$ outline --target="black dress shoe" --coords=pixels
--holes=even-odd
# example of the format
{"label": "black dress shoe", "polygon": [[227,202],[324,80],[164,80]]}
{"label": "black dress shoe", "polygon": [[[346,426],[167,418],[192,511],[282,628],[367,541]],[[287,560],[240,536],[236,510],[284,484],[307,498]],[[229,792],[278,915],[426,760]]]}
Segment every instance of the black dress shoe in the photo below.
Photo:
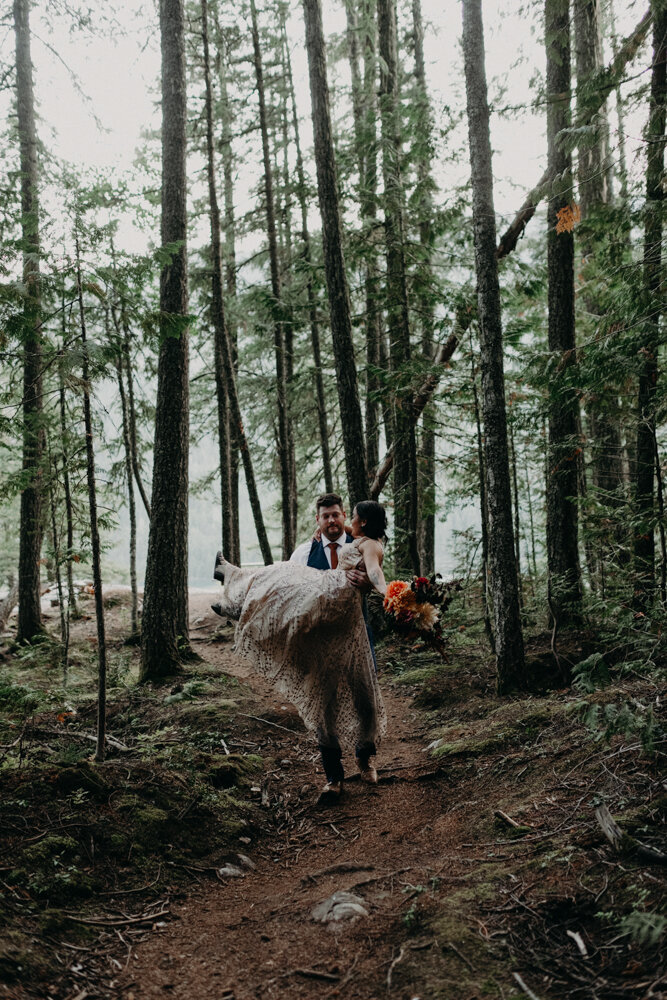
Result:
{"label": "black dress shoe", "polygon": [[316,805],[321,806],[329,806],[337,804],[341,799],[343,788],[341,781],[327,781],[317,800]]}
{"label": "black dress shoe", "polygon": [[211,605],[211,609],[218,615],[221,617],[227,617],[220,603],[216,603]]}
{"label": "black dress shoe", "polygon": [[224,583],[224,570],[222,569],[222,565],[224,562],[222,552],[218,551],[216,555],[213,577],[221,583]]}

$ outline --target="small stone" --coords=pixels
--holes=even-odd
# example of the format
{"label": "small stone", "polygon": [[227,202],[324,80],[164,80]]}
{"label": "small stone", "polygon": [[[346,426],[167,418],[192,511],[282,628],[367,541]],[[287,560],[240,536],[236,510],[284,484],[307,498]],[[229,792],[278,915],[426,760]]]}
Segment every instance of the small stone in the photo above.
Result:
{"label": "small stone", "polygon": [[243,867],[253,871],[256,867],[256,865],[250,858],[243,854],[237,853],[236,857],[237,857]]}
{"label": "small stone", "polygon": [[369,915],[363,904],[364,900],[351,892],[339,891],[324,901],[316,905],[311,912],[312,919],[320,923],[340,922],[346,920],[355,920]]}
{"label": "small stone", "polygon": [[243,877],[243,871],[239,867],[229,864],[222,866],[218,871],[218,875],[222,877]]}

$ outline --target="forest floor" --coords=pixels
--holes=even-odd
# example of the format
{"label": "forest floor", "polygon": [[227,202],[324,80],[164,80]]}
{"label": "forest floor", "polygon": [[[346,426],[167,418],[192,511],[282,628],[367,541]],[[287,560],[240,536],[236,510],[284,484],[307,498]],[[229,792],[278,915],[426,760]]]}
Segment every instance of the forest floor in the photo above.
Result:
{"label": "forest floor", "polygon": [[[128,614],[125,595],[109,593],[107,627],[111,646],[108,760],[93,763],[95,622],[91,608],[74,625],[67,698],[59,687],[53,642],[16,651],[6,637],[0,655],[0,998],[68,1000],[174,998],[209,1000],[346,997],[352,1000],[448,1000],[664,997],[664,867],[637,853],[637,840],[664,852],[665,789],[659,772],[665,744],[655,717],[665,700],[653,674],[610,677],[604,689],[584,693],[571,688],[506,699],[497,698],[489,653],[463,633],[452,641],[451,663],[444,664],[404,643],[381,643],[378,655],[390,729],[377,757],[379,786],[362,785],[349,761],[344,797],[333,808],[315,805],[323,781],[314,744],[291,706],[281,701],[232,650],[233,632],[209,611],[210,594],[191,594],[192,645],[202,658],[166,687],[136,687],[137,648],[126,645]],[[604,801],[627,835],[619,855],[605,838],[593,810]],[[583,723],[601,714],[607,721],[607,737]],[[547,659],[548,641],[534,641],[535,660]],[[582,659],[586,650],[571,648],[567,655]],[[624,726],[609,724],[626,711]]]}

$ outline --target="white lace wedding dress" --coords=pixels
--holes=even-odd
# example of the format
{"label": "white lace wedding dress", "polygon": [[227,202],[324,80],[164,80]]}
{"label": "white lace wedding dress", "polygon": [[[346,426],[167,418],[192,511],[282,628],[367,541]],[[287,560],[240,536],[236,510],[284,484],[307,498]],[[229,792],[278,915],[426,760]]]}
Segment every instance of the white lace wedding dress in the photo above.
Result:
{"label": "white lace wedding dress", "polygon": [[250,660],[257,672],[268,680],[295,706],[306,725],[317,733],[319,741],[327,744],[337,737],[344,746],[357,747],[378,743],[386,730],[386,713],[377,681],[368,637],[362,612],[362,594],[347,582],[345,571],[360,565],[362,558],[356,539],[340,548],[338,569],[324,571],[285,562],[255,569],[240,569],[225,562],[224,597],[230,613],[239,620],[236,629],[236,651]]}

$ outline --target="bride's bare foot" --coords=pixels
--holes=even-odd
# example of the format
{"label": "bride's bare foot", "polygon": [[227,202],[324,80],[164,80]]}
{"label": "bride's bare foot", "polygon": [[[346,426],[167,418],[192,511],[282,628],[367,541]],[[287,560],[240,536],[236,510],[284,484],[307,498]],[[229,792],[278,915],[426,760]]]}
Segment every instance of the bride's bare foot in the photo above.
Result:
{"label": "bride's bare foot", "polygon": [[224,567],[225,561],[221,551],[218,551],[216,555],[213,577],[221,583],[224,583]]}

